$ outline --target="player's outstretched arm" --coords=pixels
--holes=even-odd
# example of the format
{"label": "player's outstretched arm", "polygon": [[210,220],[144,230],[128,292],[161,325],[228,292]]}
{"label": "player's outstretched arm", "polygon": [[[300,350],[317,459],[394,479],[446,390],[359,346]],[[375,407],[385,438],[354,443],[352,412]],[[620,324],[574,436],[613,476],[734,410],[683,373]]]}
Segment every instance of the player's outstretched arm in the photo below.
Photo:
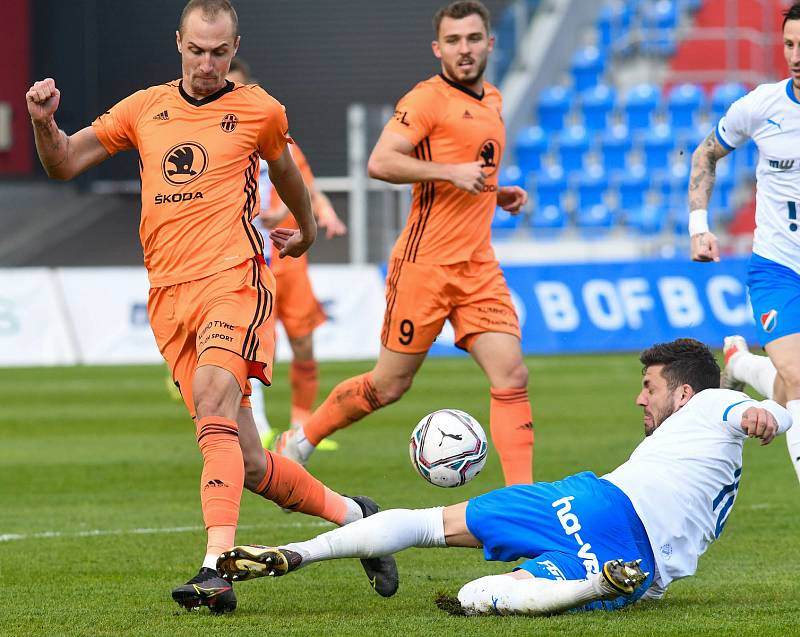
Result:
{"label": "player's outstretched arm", "polygon": [[26,100],[33,127],[36,146],[40,161],[49,177],[62,180],[68,180],[80,174],[89,168],[100,163],[110,156],[100,142],[91,126],[85,128],[70,136],[58,128],[54,116],[60,102],[60,92],[56,87],[53,79],[48,78],[33,84],[26,94]]}
{"label": "player's outstretched arm", "polygon": [[689,232],[691,236],[691,258],[695,261],[719,261],[719,250],[718,241],[715,235],[709,231],[707,220],[707,210],[715,180],[716,162],[730,152],[717,141],[715,130],[693,152],[689,185],[689,199],[690,215]]}
{"label": "player's outstretched arm", "polygon": [[276,160],[268,161],[270,179],[281,199],[295,218],[299,227],[299,232],[291,231],[287,234],[278,232],[279,228],[271,232],[271,237],[280,249],[280,257],[290,256],[299,257],[309,249],[316,239],[317,226],[312,211],[309,194],[301,175],[287,147]]}
{"label": "player's outstretched arm", "polygon": [[371,154],[368,163],[368,173],[370,177],[395,184],[441,181],[449,182],[458,188],[474,194],[482,193],[485,179],[480,161],[459,164],[445,164],[420,160],[411,156],[414,149],[414,145],[401,135],[390,131],[384,130]]}

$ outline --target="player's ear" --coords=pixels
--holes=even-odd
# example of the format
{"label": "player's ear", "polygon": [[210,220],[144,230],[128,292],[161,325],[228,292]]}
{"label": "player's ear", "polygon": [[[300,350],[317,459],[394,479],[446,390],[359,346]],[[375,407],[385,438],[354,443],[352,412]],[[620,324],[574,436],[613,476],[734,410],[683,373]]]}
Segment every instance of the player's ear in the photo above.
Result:
{"label": "player's ear", "polygon": [[181,46],[181,35],[179,31],[176,31],[176,43],[177,49],[179,53],[182,53]]}
{"label": "player's ear", "polygon": [[489,52],[493,51],[493,50],[495,43],[495,36],[491,35],[488,39],[488,50]]}
{"label": "player's ear", "polygon": [[678,407],[684,406],[695,394],[695,392],[691,385],[687,384],[683,384],[679,389]]}
{"label": "player's ear", "polygon": [[436,58],[441,59],[442,55],[440,50],[438,41],[434,40],[433,42],[432,40],[432,49],[433,53]]}
{"label": "player's ear", "polygon": [[240,40],[241,36],[237,35],[234,42],[233,46],[234,50],[234,57],[238,51],[238,49],[240,45]]}

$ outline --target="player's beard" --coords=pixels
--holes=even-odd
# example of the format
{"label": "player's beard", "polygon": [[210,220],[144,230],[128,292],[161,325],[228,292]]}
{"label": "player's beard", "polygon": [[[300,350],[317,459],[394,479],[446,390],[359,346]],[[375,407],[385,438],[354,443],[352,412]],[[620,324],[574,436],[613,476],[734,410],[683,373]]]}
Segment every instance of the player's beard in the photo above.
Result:
{"label": "player's beard", "polygon": [[488,56],[484,56],[481,61],[474,57],[475,65],[473,71],[468,75],[462,75],[458,66],[458,62],[454,65],[445,64],[445,69],[449,77],[457,83],[469,86],[473,85],[481,80],[485,72],[488,60]]}
{"label": "player's beard", "polygon": [[646,420],[644,424],[645,428],[645,436],[649,436],[669,417],[674,413],[675,409],[668,405],[660,409],[654,409],[650,411],[648,415],[652,418],[652,422],[649,426]]}

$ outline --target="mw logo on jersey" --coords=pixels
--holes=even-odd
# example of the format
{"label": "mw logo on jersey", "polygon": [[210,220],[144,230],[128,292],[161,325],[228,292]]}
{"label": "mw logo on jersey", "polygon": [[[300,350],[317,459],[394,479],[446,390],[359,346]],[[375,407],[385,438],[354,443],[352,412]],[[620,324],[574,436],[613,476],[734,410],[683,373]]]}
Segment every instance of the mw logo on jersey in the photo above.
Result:
{"label": "mw logo on jersey", "polygon": [[195,142],[184,142],[171,147],[165,154],[162,160],[162,174],[165,180],[172,185],[181,186],[187,184],[201,176],[206,170],[208,163],[208,154],[203,146]]}

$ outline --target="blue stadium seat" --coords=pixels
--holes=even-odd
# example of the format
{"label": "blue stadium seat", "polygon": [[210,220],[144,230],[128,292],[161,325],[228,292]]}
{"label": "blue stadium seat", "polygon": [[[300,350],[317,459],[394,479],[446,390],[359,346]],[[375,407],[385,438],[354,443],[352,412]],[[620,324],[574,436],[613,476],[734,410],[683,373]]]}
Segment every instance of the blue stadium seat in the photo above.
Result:
{"label": "blue stadium seat", "polygon": [[671,128],[667,125],[661,125],[657,126],[646,132],[643,141],[642,146],[644,154],[644,162],[648,171],[653,175],[656,171],[668,169],[669,164],[670,154],[674,147],[674,137]]}
{"label": "blue stadium seat", "polygon": [[663,175],[660,181],[659,191],[661,195],[661,199],[662,207],[688,209],[688,200],[689,166],[684,164],[673,164],[668,172]]}
{"label": "blue stadium seat", "polygon": [[510,164],[502,167],[498,175],[498,186],[515,186],[524,187],[525,181],[525,175],[520,167],[516,165]]}
{"label": "blue stadium seat", "polygon": [[491,226],[494,238],[500,238],[509,234],[520,226],[522,214],[513,215],[507,211],[498,206],[496,207]]}
{"label": "blue stadium seat", "polygon": [[660,0],[643,5],[641,10],[643,35],[640,49],[645,55],[672,56],[675,52],[676,48],[675,31],[678,20],[678,14],[676,4],[670,0]]}
{"label": "blue stadium seat", "polygon": [[542,156],[547,152],[548,146],[548,139],[541,127],[537,126],[532,126],[522,130],[517,137],[515,145],[515,153],[517,163],[524,173],[531,173],[540,169],[542,164]]}
{"label": "blue stadium seat", "polygon": [[583,233],[586,238],[600,238],[616,224],[615,214],[605,204],[601,203],[586,207],[580,207],[576,210],[575,219],[576,226]]}
{"label": "blue stadium seat", "polygon": [[651,118],[658,108],[660,101],[660,89],[657,85],[649,84],[639,84],[630,88],[626,94],[625,99],[625,110],[628,122],[628,127],[632,130],[641,130],[648,129],[651,125]]}
{"label": "blue stadium seat", "polygon": [[546,131],[559,131],[564,128],[566,116],[571,108],[573,96],[573,91],[562,86],[553,86],[543,90],[540,94],[538,105],[538,118],[539,126]]}
{"label": "blue stadium seat", "polygon": [[567,189],[567,181],[563,171],[559,168],[541,170],[536,174],[532,176],[533,186],[528,188],[528,192],[535,192],[537,200],[536,204],[537,208],[542,208],[550,206],[562,207],[562,197]]}
{"label": "blue stadium seat", "polygon": [[602,134],[600,142],[600,152],[604,169],[610,175],[626,170],[627,166],[626,156],[631,150],[633,145],[629,129],[624,126],[616,126],[607,130]]}
{"label": "blue stadium seat", "polygon": [[573,56],[571,70],[574,80],[574,86],[580,91],[596,86],[605,70],[605,57],[597,47],[591,46],[577,50]]}
{"label": "blue stadium seat", "polygon": [[536,237],[545,237],[554,236],[561,233],[567,226],[567,217],[561,206],[552,205],[541,207],[536,207],[532,214],[530,224],[535,233]]}
{"label": "blue stadium seat", "polygon": [[619,201],[620,208],[624,210],[638,209],[644,205],[646,194],[649,188],[649,182],[645,170],[641,168],[631,170],[623,174],[618,181]]}
{"label": "blue stadium seat", "polygon": [[735,101],[747,93],[746,87],[740,83],[723,83],[714,87],[711,96],[711,110],[710,112],[713,124],[716,125],[717,121],[724,115],[730,105]]}
{"label": "blue stadium seat", "polygon": [[626,213],[624,222],[627,227],[639,234],[644,235],[653,235],[661,233],[667,221],[667,214],[664,209],[653,206],[643,206],[643,207],[631,210]]}
{"label": "blue stadium seat", "polygon": [[597,20],[597,26],[599,34],[599,43],[604,51],[609,51],[614,54],[625,54],[628,49],[628,34],[631,26],[632,10],[628,3],[620,2],[604,3]]}
{"label": "blue stadium seat", "polygon": [[[683,208],[673,208],[668,212],[669,222],[672,227],[674,234],[679,237],[686,237],[688,234],[688,226],[689,214],[688,207]],[[712,214],[709,219],[709,225],[712,232],[714,231],[713,216]]]}
{"label": "blue stadium seat", "polygon": [[580,126],[575,126],[567,129],[558,137],[558,156],[560,164],[564,171],[568,173],[582,170],[583,166],[583,159],[585,154],[589,149],[591,144],[591,140],[585,128]]}
{"label": "blue stadium seat", "polygon": [[670,91],[667,98],[667,109],[672,127],[677,130],[688,130],[695,127],[697,115],[704,105],[704,94],[702,88],[696,84],[686,83],[674,86]]}
{"label": "blue stadium seat", "polygon": [[605,130],[608,124],[608,116],[613,110],[616,99],[616,91],[607,85],[603,84],[599,84],[580,93],[580,101],[582,109],[584,125],[589,131],[601,131]]}
{"label": "blue stadium seat", "polygon": [[735,184],[735,172],[730,162],[721,162],[717,162],[717,167],[713,192],[709,204],[709,208],[718,220],[725,222],[731,219],[734,211],[731,208],[731,196],[734,190]]}
{"label": "blue stadium seat", "polygon": [[580,173],[576,180],[575,186],[578,198],[578,208],[582,209],[586,209],[592,206],[605,203],[604,198],[605,192],[608,187],[608,177],[600,166]]}

